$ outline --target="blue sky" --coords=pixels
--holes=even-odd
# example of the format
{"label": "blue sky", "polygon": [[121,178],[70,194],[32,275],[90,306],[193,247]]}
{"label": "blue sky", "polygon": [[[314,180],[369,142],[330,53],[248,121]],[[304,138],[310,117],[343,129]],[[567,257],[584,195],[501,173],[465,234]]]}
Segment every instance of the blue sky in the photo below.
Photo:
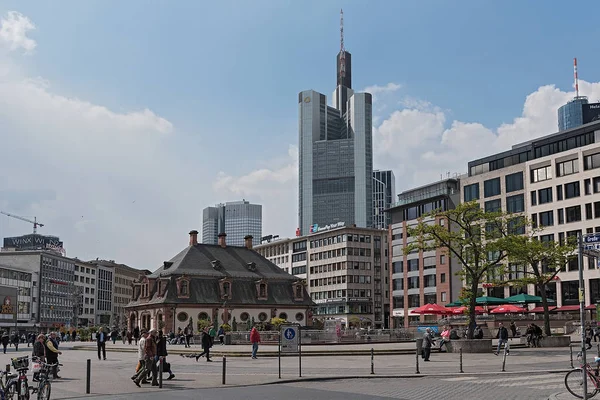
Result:
{"label": "blue sky", "polygon": [[[85,153],[103,152],[104,158],[94,159],[95,170],[70,171],[60,184],[48,185],[31,172],[30,186],[2,181],[0,206],[25,215],[44,212],[54,227],[46,231],[69,239],[75,256],[117,258],[146,269],[179,251],[188,229],[198,228],[201,209],[216,202],[246,198],[264,204],[264,232],[292,236],[296,226],[296,202],[293,147],[297,142],[297,92],[312,88],[329,95],[335,86],[335,57],[339,47],[339,8],[344,8],[346,49],[353,55],[353,86],[357,89],[394,83],[400,88],[379,93],[376,108],[378,137],[394,149],[413,148],[411,154],[380,150],[376,155],[375,166],[397,169],[398,189],[405,189],[447,171],[464,172],[465,161],[498,150],[494,147],[478,148],[470,135],[490,134],[502,151],[521,128],[515,118],[537,118],[543,107],[549,118],[530,129],[529,136],[552,133],[554,110],[546,111],[569,96],[572,86],[572,57],[578,56],[580,78],[590,82],[589,91],[594,94],[600,55],[592,44],[600,29],[595,18],[600,6],[590,2],[578,16],[567,2],[421,1],[324,1],[219,1],[93,1],[29,2],[5,0],[0,5],[0,18],[16,10],[36,25],[26,35],[38,44],[33,51],[3,51],[0,56],[17,71],[9,77],[44,79],[44,93],[103,107],[120,116],[147,109],[173,126],[165,137],[149,135],[148,143],[127,147],[118,139],[127,133],[127,122],[112,142],[92,146],[85,121],[71,128],[64,119],[47,132],[72,132]],[[115,223],[123,224],[123,231],[150,230],[165,247],[143,256],[130,253],[137,243],[124,234],[117,247],[106,238],[115,236]],[[0,137],[6,145],[20,128],[34,139],[45,130],[25,126],[15,112],[0,117]],[[76,206],[85,224],[73,218],[65,186],[69,193],[89,193],[100,187],[112,194],[91,208],[92,199]],[[432,155],[419,146],[420,159],[405,159],[416,152],[405,136],[422,129],[425,140],[435,144]],[[105,207],[118,196],[152,198],[144,208]],[[448,158],[446,153],[458,140],[450,140],[455,133],[470,139],[462,156]],[[18,222],[1,220],[0,235],[19,234],[27,228]],[[120,184],[107,178],[106,161],[118,167]],[[428,157],[437,159],[418,172],[406,165],[427,163]],[[502,124],[509,124],[512,133],[503,140]],[[121,146],[118,161],[110,160],[113,148]],[[71,147],[73,137],[63,137],[62,147]],[[546,85],[556,85],[560,92],[539,89]],[[536,100],[526,107],[525,98],[533,93]],[[137,160],[139,151],[146,151],[144,163]],[[22,116],[33,117],[25,104]],[[139,177],[130,168],[142,168]],[[36,168],[52,168],[55,164],[49,163]],[[53,162],[63,164],[68,155]]]}

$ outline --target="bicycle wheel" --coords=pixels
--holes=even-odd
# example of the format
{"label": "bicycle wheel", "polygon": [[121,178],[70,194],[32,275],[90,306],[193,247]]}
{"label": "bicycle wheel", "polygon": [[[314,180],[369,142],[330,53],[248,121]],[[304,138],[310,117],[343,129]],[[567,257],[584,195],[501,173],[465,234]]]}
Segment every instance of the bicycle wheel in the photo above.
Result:
{"label": "bicycle wheel", "polygon": [[17,387],[15,382],[13,382],[8,384],[5,391],[5,399],[8,400],[17,400]]}
{"label": "bicycle wheel", "polygon": [[51,390],[51,385],[49,381],[48,380],[44,380],[40,382],[38,389],[38,400],[50,400]]}
{"label": "bicycle wheel", "polygon": [[584,398],[583,383],[583,378],[587,379],[587,389],[588,393],[587,398],[592,398],[597,392],[594,381],[581,369],[576,369],[569,371],[565,377],[565,385],[568,391],[574,396],[578,398]]}

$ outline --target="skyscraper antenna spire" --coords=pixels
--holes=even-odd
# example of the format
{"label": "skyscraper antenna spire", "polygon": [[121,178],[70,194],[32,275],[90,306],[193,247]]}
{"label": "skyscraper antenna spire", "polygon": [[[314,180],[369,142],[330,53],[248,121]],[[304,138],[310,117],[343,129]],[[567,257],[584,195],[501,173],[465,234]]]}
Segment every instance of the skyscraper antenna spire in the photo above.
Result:
{"label": "skyscraper antenna spire", "polygon": [[578,78],[577,63],[577,58],[574,58],[574,81],[576,92],[576,98],[579,98]]}
{"label": "skyscraper antenna spire", "polygon": [[344,53],[345,52],[344,41],[343,19],[343,9],[341,9],[340,12],[340,52]]}

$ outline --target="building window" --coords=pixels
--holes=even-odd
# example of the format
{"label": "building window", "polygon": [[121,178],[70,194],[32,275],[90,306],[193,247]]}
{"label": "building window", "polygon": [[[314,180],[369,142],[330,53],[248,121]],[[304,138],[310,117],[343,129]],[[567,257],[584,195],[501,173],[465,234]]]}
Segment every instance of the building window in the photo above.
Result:
{"label": "building window", "polygon": [[523,189],[523,175],[522,171],[517,173],[511,174],[510,175],[506,175],[505,179],[506,189],[506,193],[521,190]]}
{"label": "building window", "polygon": [[419,269],[419,259],[409,259],[411,260],[407,260],[408,266],[408,271],[418,271]]}
{"label": "building window", "polygon": [[547,180],[552,179],[552,170],[551,166],[546,166],[548,167],[543,167],[531,170],[531,181],[532,183],[539,182]]}
{"label": "building window", "polygon": [[540,226],[550,226],[554,225],[553,215],[553,211],[549,211],[545,212],[539,213],[539,220]]}
{"label": "building window", "polygon": [[562,201],[563,199],[563,189],[562,185],[558,185],[557,187],[556,185],[557,197],[557,201]]}
{"label": "building window", "polygon": [[578,181],[566,184],[565,185],[565,199],[575,198],[580,196],[580,183],[581,182]]}
{"label": "building window", "polygon": [[268,317],[266,313],[262,312],[260,314],[259,312],[258,318],[260,322],[264,322],[266,321]]}
{"label": "building window", "polygon": [[464,201],[467,202],[474,200],[478,200],[479,198],[479,183],[475,183],[470,185],[466,185],[464,188]]}
{"label": "building window", "polygon": [[552,187],[548,187],[550,188],[540,189],[538,192],[538,202],[540,205],[543,204],[550,203],[553,201],[552,194]]}
{"label": "building window", "polygon": [[408,289],[415,289],[420,287],[419,284],[419,277],[417,276],[415,277],[409,277],[408,280]]}
{"label": "building window", "polygon": [[591,193],[591,179],[585,179],[584,182],[584,191],[585,195],[590,195]]}
{"label": "building window", "polygon": [[445,283],[446,281],[446,275],[445,273],[441,273],[440,276],[440,283]]}
{"label": "building window", "polygon": [[531,205],[533,206],[537,205],[537,196],[536,191],[531,191],[530,194],[531,201]]}
{"label": "building window", "polygon": [[594,202],[594,214],[595,218],[600,218],[600,201],[598,202]]}
{"label": "building window", "polygon": [[181,284],[181,289],[180,294],[183,296],[188,296],[189,294],[189,282],[187,281],[183,281]]}
{"label": "building window", "polygon": [[513,196],[509,196],[506,198],[507,206],[507,212],[512,213],[516,213],[523,212],[524,210],[524,197],[523,193],[518,195]]}
{"label": "building window", "polygon": [[578,167],[578,159],[575,159],[563,162],[557,164],[557,176],[564,176],[579,172]]}
{"label": "building window", "polygon": [[572,222],[581,221],[581,206],[579,205],[575,206],[566,208],[566,222],[568,223]]}
{"label": "building window", "polygon": [[592,203],[588,203],[585,205],[586,215],[586,220],[593,219]]}
{"label": "building window", "polygon": [[500,180],[500,178],[496,178],[484,181],[484,198],[500,195],[501,191]]}
{"label": "building window", "polygon": [[242,312],[240,315],[240,320],[243,322],[247,322],[249,318],[249,314],[246,312]]}
{"label": "building window", "polygon": [[188,320],[188,314],[185,312],[179,312],[177,316],[178,321],[183,322],[189,321]]}
{"label": "building window", "polygon": [[445,292],[441,292],[441,301],[445,303],[447,300],[447,293]]}
{"label": "building window", "polygon": [[499,212],[501,211],[501,201],[502,200],[498,199],[496,200],[486,201],[484,205],[485,205],[485,211],[486,213]]}
{"label": "building window", "polygon": [[517,218],[512,218],[508,220],[508,225],[507,227],[509,234],[516,235],[521,235],[525,233],[525,221],[524,217],[515,217]]}
{"label": "building window", "polygon": [[594,169],[600,167],[600,153],[596,153],[591,155],[585,156],[584,161],[584,169],[587,170]]}
{"label": "building window", "polygon": [[301,321],[304,319],[304,314],[299,312],[295,316],[296,321],[300,322]]}
{"label": "building window", "polygon": [[600,193],[600,177],[597,177],[593,178],[593,185],[592,183],[593,189],[593,193]]}
{"label": "building window", "polygon": [[557,210],[558,220],[558,224],[564,224],[564,209],[562,208],[558,209]]}
{"label": "building window", "polygon": [[445,265],[446,261],[446,256],[444,255],[440,255],[440,265]]}

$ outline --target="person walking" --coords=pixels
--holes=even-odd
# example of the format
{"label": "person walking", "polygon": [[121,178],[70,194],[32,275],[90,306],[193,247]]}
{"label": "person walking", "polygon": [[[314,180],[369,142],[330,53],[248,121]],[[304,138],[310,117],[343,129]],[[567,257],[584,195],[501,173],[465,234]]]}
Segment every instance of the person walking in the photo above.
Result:
{"label": "person walking", "polygon": [[127,337],[127,330],[125,329],[123,329],[121,333],[122,341],[123,345],[127,344],[126,343]]}
{"label": "person walking", "polygon": [[[141,337],[138,344],[135,345],[138,347],[138,362],[136,366],[135,373],[130,379],[135,380],[139,371],[142,369],[145,363],[145,342],[148,335],[148,334],[145,330],[141,332]],[[144,378],[142,382],[143,383],[147,383],[147,382]]]}
{"label": "person walking", "polygon": [[136,326],[134,329],[133,333],[133,337],[135,341],[135,345],[137,346],[138,345],[138,341],[140,338],[140,331],[139,327]]}
{"label": "person walking", "polygon": [[448,326],[444,326],[444,328],[440,335],[441,335],[441,338],[439,348],[439,352],[441,352],[443,346],[446,346],[446,351],[448,351],[448,349],[447,344],[448,344],[450,340],[450,336],[451,332]]}
{"label": "person walking", "polygon": [[250,341],[252,345],[252,359],[257,359],[257,353],[259,346],[259,344],[261,341],[260,335],[256,327],[253,327],[250,334]]}
{"label": "person walking", "polygon": [[114,346],[116,343],[117,338],[118,340],[118,330],[115,328],[111,331],[110,336]]}
{"label": "person walking", "polygon": [[505,346],[505,350],[507,355],[509,354],[509,345],[508,340],[509,338],[508,331],[503,325],[503,323],[499,323],[499,326],[496,338],[498,339],[498,343],[497,350],[493,354],[498,355],[500,351],[502,344],[506,345]]}
{"label": "person walking", "polygon": [[20,342],[18,333],[14,333],[12,337],[12,343],[15,347],[15,351],[19,352],[18,351],[19,342]]}
{"label": "person walking", "polygon": [[191,347],[189,341],[190,343],[190,327],[188,326],[187,325],[184,329],[183,333],[184,337],[184,342],[185,348],[187,348]]}
{"label": "person walking", "polygon": [[157,356],[159,363],[162,358],[163,368],[163,372],[168,372],[169,376],[166,380],[171,380],[176,376],[172,372],[171,368],[171,364],[167,362],[167,355],[168,357],[167,348],[167,337],[163,335],[162,329],[158,331],[157,346]]}
{"label": "person walking", "polygon": [[511,321],[509,327],[510,328],[512,335],[513,340],[516,336],[517,334],[517,329],[516,325],[514,321]]}
{"label": "person walking", "polygon": [[152,329],[146,339],[144,343],[144,363],[142,367],[135,376],[133,380],[137,387],[141,387],[139,382],[144,381],[149,371],[152,373],[152,386],[158,386],[156,366],[156,362],[155,358],[157,354],[157,350],[156,341],[157,331],[154,329]]}
{"label": "person walking", "polygon": [[588,325],[585,329],[585,343],[587,346],[586,350],[587,349],[588,350],[592,348],[591,342],[593,335],[593,331],[590,325]]}
{"label": "person walking", "polygon": [[102,352],[103,359],[106,360],[106,347],[107,335],[104,331],[104,328],[100,327],[100,328],[96,336],[97,345],[98,359],[101,360],[101,354]]}
{"label": "person walking", "polygon": [[201,341],[203,352],[200,354],[195,356],[197,362],[200,357],[205,356],[206,356],[206,361],[209,362],[213,362],[210,358],[210,349],[212,346],[212,341],[208,328],[205,328],[205,329],[202,334]]}
{"label": "person walking", "polygon": [[430,328],[426,328],[426,331],[423,337],[422,348],[422,358],[426,361],[430,361],[430,359],[431,349],[435,344],[433,337],[432,331]]}
{"label": "person walking", "polygon": [[[32,357],[37,358],[37,361],[41,361],[44,362],[46,358],[45,349],[45,345],[46,337],[41,333],[37,338],[33,345]],[[39,380],[39,372],[34,372],[33,377],[33,381],[36,382]]]}
{"label": "person walking", "polygon": [[213,324],[210,328],[209,333],[211,340],[211,345],[214,345],[215,339],[217,335],[217,330],[216,330],[214,325]]}
{"label": "person walking", "polygon": [[7,332],[5,330],[2,334],[1,340],[3,348],[3,353],[6,354],[6,351],[10,341],[10,338]]}
{"label": "person walking", "polygon": [[[62,355],[62,352],[58,350],[58,343],[55,338],[55,333],[51,333],[44,343],[45,348],[46,360],[48,364],[58,364],[58,355]],[[58,366],[54,366],[52,369],[52,374],[55,379],[61,379],[58,375]]]}
{"label": "person walking", "polygon": [[71,334],[72,338],[72,341],[75,342],[77,337],[77,331],[78,330],[74,329]]}
{"label": "person walking", "polygon": [[219,329],[217,334],[219,338],[221,346],[222,345],[224,345],[225,332],[223,327],[222,325]]}
{"label": "person walking", "polygon": [[130,345],[132,344],[133,336],[132,332],[129,329],[126,333],[128,344]]}

